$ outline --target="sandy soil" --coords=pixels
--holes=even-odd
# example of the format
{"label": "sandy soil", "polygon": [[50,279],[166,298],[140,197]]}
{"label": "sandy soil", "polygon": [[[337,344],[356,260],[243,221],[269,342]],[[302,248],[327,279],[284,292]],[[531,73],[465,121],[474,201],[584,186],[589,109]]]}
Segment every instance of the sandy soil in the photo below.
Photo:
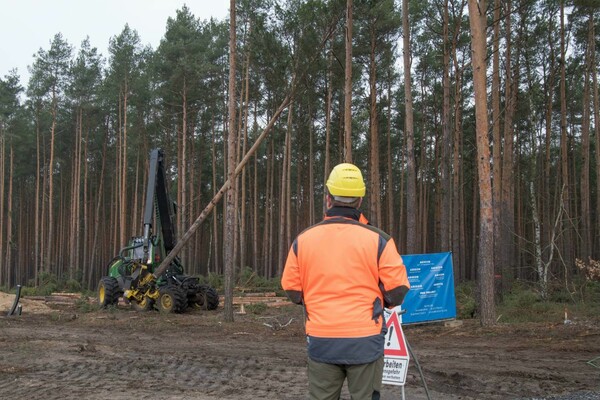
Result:
{"label": "sandy soil", "polygon": [[[224,323],[222,309],[211,311],[192,310],[183,314],[138,313],[122,306],[117,309],[82,313],[73,305],[56,305],[24,299],[23,315],[7,317],[5,312],[9,307],[0,302],[0,397],[19,399],[125,399],[138,398],[161,399],[306,399],[306,359],[301,309],[294,306],[271,308],[261,314],[236,315],[235,323]],[[466,321],[460,326],[448,327],[438,324],[405,327],[406,336],[424,371],[431,399],[507,399],[542,398],[569,393],[600,392],[600,369],[587,362],[600,356],[600,321],[575,321],[570,325],[556,324],[499,325],[493,328],[481,328],[476,321]],[[407,399],[427,399],[415,363],[411,361],[405,393]],[[383,400],[401,399],[401,387],[385,385],[382,395]],[[341,399],[350,398],[345,388]]]}

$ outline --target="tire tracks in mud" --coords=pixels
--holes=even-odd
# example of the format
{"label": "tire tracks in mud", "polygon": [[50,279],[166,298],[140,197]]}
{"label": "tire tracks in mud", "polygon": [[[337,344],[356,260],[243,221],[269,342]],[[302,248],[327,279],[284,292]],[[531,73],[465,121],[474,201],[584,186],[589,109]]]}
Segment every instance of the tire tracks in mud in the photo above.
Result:
{"label": "tire tracks in mud", "polygon": [[71,355],[55,362],[46,362],[42,359],[32,365],[13,370],[0,367],[0,392],[4,398],[57,400],[64,399],[96,398],[101,399],[138,398],[142,397],[175,399],[200,398],[238,399],[242,398],[263,399],[299,399],[305,396],[306,374],[304,365],[294,365],[290,360],[248,356],[230,357],[204,356],[200,354],[182,354],[182,348],[171,354],[161,354],[148,349],[148,354],[126,353],[88,357],[84,351],[75,360]]}

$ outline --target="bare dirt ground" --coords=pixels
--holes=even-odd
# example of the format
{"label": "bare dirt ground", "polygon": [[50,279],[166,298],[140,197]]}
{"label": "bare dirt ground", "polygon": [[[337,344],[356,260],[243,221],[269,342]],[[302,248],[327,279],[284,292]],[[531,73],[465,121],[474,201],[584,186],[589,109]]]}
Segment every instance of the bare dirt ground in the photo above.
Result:
{"label": "bare dirt ground", "polygon": [[[307,386],[305,345],[301,308],[294,306],[271,308],[260,314],[236,314],[234,323],[223,323],[223,310],[209,311],[194,310],[181,314],[139,313],[122,306],[112,310],[82,312],[73,305],[58,305],[23,299],[23,315],[6,317],[7,305],[0,303],[0,399],[201,399],[306,399]],[[595,321],[575,321],[570,324],[499,325],[492,328],[480,328],[477,321],[467,320],[461,326],[447,327],[440,323],[405,327],[406,336],[423,369],[432,399],[538,399],[586,393],[586,399],[600,398],[600,369],[588,362],[600,356],[600,319]],[[405,392],[406,399],[427,399],[415,363],[411,360]],[[383,400],[401,399],[401,387],[385,385],[382,395]],[[341,399],[350,399],[345,388]]]}

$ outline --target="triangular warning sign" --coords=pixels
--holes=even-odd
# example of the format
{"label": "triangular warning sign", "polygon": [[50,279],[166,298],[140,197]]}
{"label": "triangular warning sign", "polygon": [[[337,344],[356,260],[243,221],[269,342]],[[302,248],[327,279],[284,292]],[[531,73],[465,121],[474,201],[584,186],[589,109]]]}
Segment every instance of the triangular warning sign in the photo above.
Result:
{"label": "triangular warning sign", "polygon": [[385,337],[384,356],[391,356],[408,357],[407,348],[402,329],[396,312],[392,312],[389,318],[387,319],[386,324],[388,331]]}

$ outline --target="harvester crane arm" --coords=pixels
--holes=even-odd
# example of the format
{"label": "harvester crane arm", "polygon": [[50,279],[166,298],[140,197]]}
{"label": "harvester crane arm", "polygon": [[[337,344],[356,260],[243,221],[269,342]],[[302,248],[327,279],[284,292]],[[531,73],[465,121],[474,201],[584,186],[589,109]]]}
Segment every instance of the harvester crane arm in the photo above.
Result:
{"label": "harvester crane arm", "polygon": [[176,239],[176,232],[173,219],[175,213],[173,204],[170,199],[168,192],[168,183],[166,177],[164,162],[164,155],[162,149],[153,149],[150,154],[146,200],[143,219],[143,242],[144,258],[149,264],[153,261],[148,259],[153,232],[153,224],[154,216],[157,216],[165,249],[167,253],[174,247]]}

